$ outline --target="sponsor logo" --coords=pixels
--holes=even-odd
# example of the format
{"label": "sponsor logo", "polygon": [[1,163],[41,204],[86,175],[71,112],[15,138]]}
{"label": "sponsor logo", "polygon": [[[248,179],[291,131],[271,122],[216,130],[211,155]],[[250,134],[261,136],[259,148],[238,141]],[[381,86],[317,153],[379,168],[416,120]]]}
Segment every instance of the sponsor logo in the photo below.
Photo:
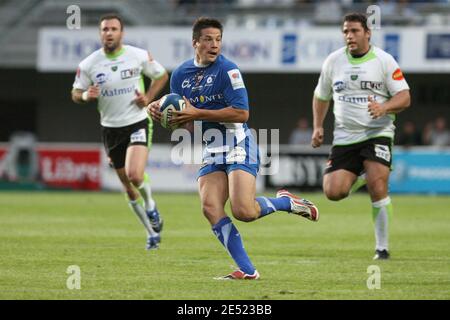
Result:
{"label": "sponsor logo", "polygon": [[205,87],[210,86],[212,86],[214,83],[214,81],[216,77],[216,75],[208,75],[206,79],[206,82]]}
{"label": "sponsor logo", "polygon": [[203,79],[205,75],[204,76],[205,71],[203,70],[201,70],[195,74],[193,78],[194,84],[193,88],[192,86],[192,91],[194,91],[202,89],[203,87],[200,83]]}
{"label": "sponsor logo", "polygon": [[385,145],[375,144],[375,153],[376,157],[380,158],[388,162],[390,161],[391,157],[390,151],[388,146]]}
{"label": "sponsor logo", "polygon": [[201,90],[203,87],[203,85],[198,85],[200,86],[196,86],[192,87],[191,92],[192,90],[192,92]]}
{"label": "sponsor logo", "polygon": [[142,128],[137,131],[132,133],[130,137],[130,142],[132,143],[141,142],[146,143],[146,136],[145,129]]}
{"label": "sponsor logo", "polygon": [[[368,103],[368,97],[366,96],[348,96],[342,95],[338,97],[338,101],[343,102],[361,104]],[[375,96],[374,99],[375,100],[376,100]]]}
{"label": "sponsor logo", "polygon": [[203,103],[208,102],[212,102],[222,100],[224,99],[224,95],[222,94],[215,94],[207,96],[203,95],[202,95],[192,98],[189,99],[192,104]]}
{"label": "sponsor logo", "polygon": [[230,78],[233,89],[236,90],[241,88],[245,88],[245,86],[241,75],[239,70],[237,69],[232,69],[227,72],[229,77]]}
{"label": "sponsor logo", "polygon": [[141,75],[140,74],[139,68],[132,68],[130,69],[126,69],[121,71],[121,79],[126,79],[133,78]]}
{"label": "sponsor logo", "polygon": [[361,89],[366,90],[381,90],[383,87],[383,82],[365,81],[361,81]]}
{"label": "sponsor logo", "polygon": [[190,88],[191,86],[189,79],[185,79],[182,83],[182,88]]}
{"label": "sponsor logo", "polygon": [[[183,89],[186,88],[191,88],[192,86],[192,91],[196,91],[201,89],[204,87],[213,86],[217,75],[215,74],[209,74],[205,75],[203,70],[202,70],[197,73],[191,78],[188,78],[184,79],[181,85]],[[205,79],[207,80],[205,82],[204,80],[204,85],[199,84]]]}
{"label": "sponsor logo", "polygon": [[39,164],[42,181],[45,185],[59,187],[67,187],[79,189],[100,189],[100,150],[65,150],[54,148],[50,149],[41,149],[38,151],[39,157]]}
{"label": "sponsor logo", "polygon": [[107,67],[111,66],[111,68],[113,67],[117,67],[114,69],[117,70],[118,65],[126,63],[123,61],[113,61],[111,62],[105,62],[105,63],[101,65],[106,68]]}
{"label": "sponsor logo", "polygon": [[102,84],[106,82],[107,81],[107,77],[105,73],[101,73],[97,74],[95,78],[96,78],[96,81],[94,81],[98,84]]}
{"label": "sponsor logo", "polygon": [[104,89],[101,91],[101,95],[104,97],[110,97],[127,94],[132,93],[136,90],[135,86],[134,85],[129,87],[123,88],[119,88],[109,89]]}
{"label": "sponsor logo", "polygon": [[400,68],[398,68],[393,72],[392,77],[392,79],[395,80],[403,80],[404,78],[402,71],[401,72]]}
{"label": "sponsor logo", "polygon": [[225,160],[227,164],[232,163],[242,163],[245,161],[247,154],[244,148],[237,146],[229,152],[226,156]]}
{"label": "sponsor logo", "polygon": [[367,74],[367,71],[362,69],[359,67],[352,66],[351,68],[347,68],[344,72],[344,74],[352,76],[355,76],[363,74]]}
{"label": "sponsor logo", "polygon": [[347,88],[347,84],[345,82],[341,81],[336,81],[333,85],[333,87],[334,91],[338,93],[342,91]]}

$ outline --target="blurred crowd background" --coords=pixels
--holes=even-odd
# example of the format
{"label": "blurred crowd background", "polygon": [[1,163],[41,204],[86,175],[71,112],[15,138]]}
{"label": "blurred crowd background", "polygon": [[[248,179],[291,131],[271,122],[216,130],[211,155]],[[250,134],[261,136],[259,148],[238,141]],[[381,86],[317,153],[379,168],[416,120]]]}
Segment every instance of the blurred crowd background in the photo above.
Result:
{"label": "blurred crowd background", "polygon": [[[1,94],[0,141],[8,141],[15,130],[24,130],[34,133],[39,141],[99,142],[98,121],[95,108],[83,108],[72,103],[69,94],[75,72],[39,72],[36,66],[39,37],[39,30],[44,27],[65,27],[67,16],[66,9],[75,3],[82,9],[81,20],[82,28],[96,26],[101,15],[110,12],[117,12],[124,17],[126,27],[159,27],[190,26],[196,17],[203,15],[218,17],[225,23],[225,44],[227,30],[238,29],[250,34],[254,31],[269,30],[294,30],[300,28],[332,27],[339,28],[343,14],[350,11],[365,12],[369,5],[375,4],[381,7],[382,26],[400,29],[410,26],[445,27],[450,26],[450,2],[445,0],[423,1],[359,1],[343,0],[339,1],[259,0],[96,0],[0,0],[0,72]],[[310,126],[312,93],[318,78],[318,71],[300,74],[276,72],[248,72],[244,68],[243,72],[249,93],[252,110],[250,125],[255,128],[280,128],[280,143],[299,141],[304,144],[309,139],[291,137],[291,132],[308,124],[297,119],[306,118]],[[412,107],[397,118],[397,144],[449,145],[448,128],[450,100],[450,76],[446,73],[413,73],[405,71],[405,75],[412,89]],[[155,142],[166,142],[170,132],[156,128]],[[332,119],[327,119],[327,130],[332,130]],[[450,52],[450,41],[442,47]],[[83,123],[83,130],[79,130],[77,123]],[[327,135],[326,140],[330,144],[331,135]],[[150,47],[159,45],[150,41]],[[271,111],[275,105],[277,111]],[[71,118],[70,125],[65,124]],[[410,50],[414,50],[413,42]]]}
{"label": "blurred crowd background", "polygon": [[[309,146],[312,130],[312,95],[318,79],[321,65],[330,51],[344,45],[340,32],[342,17],[348,11],[366,12],[369,6],[376,5],[380,8],[381,30],[374,37],[381,47],[397,59],[411,88],[412,103],[410,108],[397,116],[395,144],[410,149],[417,146],[445,151],[450,144],[450,4],[448,0],[421,1],[377,1],[327,0],[321,1],[279,0],[0,0],[0,175],[12,177],[17,174],[11,164],[26,163],[30,177],[38,174],[47,181],[62,176],[72,179],[72,175],[83,172],[76,182],[84,188],[106,188],[104,180],[98,183],[98,167],[103,155],[98,114],[94,103],[82,106],[72,103],[70,96],[77,64],[99,45],[97,29],[99,17],[104,14],[114,12],[122,15],[125,25],[125,43],[129,34],[133,39],[144,44],[170,72],[181,60],[191,58],[193,53],[190,43],[190,27],[198,16],[212,16],[220,19],[225,26],[224,41],[227,55],[241,67],[250,100],[250,127],[257,129],[279,129],[279,144],[293,146]],[[320,185],[320,169],[327,158],[324,150],[313,166],[308,165],[310,177],[305,180],[305,174],[299,172],[293,185]],[[69,30],[66,24],[71,12],[67,10],[74,4],[81,9],[80,30]],[[153,138],[155,145],[169,143],[171,132],[155,124]],[[171,169],[170,157],[161,162],[154,158],[159,154],[171,153],[167,151],[153,151],[151,159],[160,168],[168,168],[161,175],[161,185]],[[91,160],[89,150],[81,157],[78,152],[65,150],[76,143],[76,151],[85,143],[96,145],[95,160]],[[444,167],[436,169],[435,178],[449,177],[446,192],[450,190],[450,167],[447,158],[441,160]],[[332,144],[333,117],[330,111],[325,121],[325,144]],[[299,157],[294,159],[286,159],[280,168],[302,168],[299,161],[308,161]],[[57,151],[42,148],[34,152],[33,146],[39,143],[49,143],[62,145]],[[292,176],[287,173],[276,176],[280,181],[271,181],[269,185],[290,185],[282,178]],[[418,158],[414,155],[396,166],[401,168]],[[440,179],[432,188],[438,190],[444,184]],[[422,161],[423,167],[436,161],[427,159]],[[189,171],[182,185],[192,180]],[[163,93],[170,92],[167,85]],[[66,151],[66,158],[60,157]],[[424,169],[427,175],[432,171]],[[86,178],[90,173],[94,178]]]}

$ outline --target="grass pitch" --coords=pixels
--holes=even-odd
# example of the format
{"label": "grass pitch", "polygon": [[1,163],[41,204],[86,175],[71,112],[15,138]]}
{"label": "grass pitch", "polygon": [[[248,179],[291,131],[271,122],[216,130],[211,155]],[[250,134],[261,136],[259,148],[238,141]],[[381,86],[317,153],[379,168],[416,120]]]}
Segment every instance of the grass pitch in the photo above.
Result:
{"label": "grass pitch", "polygon": [[[450,299],[450,197],[407,196],[393,195],[394,217],[391,226],[391,247],[392,259],[388,261],[372,261],[374,240],[370,203],[367,194],[356,194],[340,202],[328,202],[320,193],[301,195],[317,203],[322,217],[317,223],[279,212],[252,223],[235,222],[243,238],[250,257],[262,276],[259,281],[216,281],[213,277],[230,273],[233,262],[212,233],[206,219],[202,217],[198,195],[155,194],[158,206],[165,220],[161,249],[155,251],[145,252],[145,234],[136,217],[128,208],[123,195],[115,193],[41,192],[0,192],[0,299],[435,299]],[[66,283],[71,274],[65,273],[70,265],[79,266],[81,273],[81,289],[68,290]],[[366,283],[370,274],[366,271],[370,265],[377,265],[381,271],[381,288],[369,290]]]}

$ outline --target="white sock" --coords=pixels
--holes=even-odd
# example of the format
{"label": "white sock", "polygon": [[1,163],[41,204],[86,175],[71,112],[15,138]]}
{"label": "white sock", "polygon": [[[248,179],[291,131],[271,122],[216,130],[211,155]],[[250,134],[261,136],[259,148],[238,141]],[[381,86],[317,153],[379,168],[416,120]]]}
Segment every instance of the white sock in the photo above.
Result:
{"label": "white sock", "polygon": [[151,188],[148,176],[145,172],[144,179],[143,183],[137,188],[140,193],[144,201],[145,205],[145,210],[148,211],[152,211],[154,210],[156,205],[154,199],[153,201],[152,195]]}
{"label": "white sock", "polygon": [[392,206],[390,198],[386,196],[386,198],[376,202],[372,202],[373,212],[373,217],[375,232],[376,245],[375,250],[388,250],[388,231],[389,217],[392,212]]}
{"label": "white sock", "polygon": [[137,200],[130,200],[129,203],[130,208],[134,211],[138,218],[144,226],[146,230],[148,235],[154,236],[158,234],[153,230],[153,229],[150,224],[149,220],[144,209]]}

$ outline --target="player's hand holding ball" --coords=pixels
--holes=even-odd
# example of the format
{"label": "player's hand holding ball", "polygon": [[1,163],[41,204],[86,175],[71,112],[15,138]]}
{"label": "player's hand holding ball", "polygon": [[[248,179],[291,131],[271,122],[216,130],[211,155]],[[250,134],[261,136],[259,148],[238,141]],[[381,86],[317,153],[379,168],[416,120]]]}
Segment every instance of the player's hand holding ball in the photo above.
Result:
{"label": "player's hand holding ball", "polygon": [[160,111],[160,103],[161,99],[153,101],[149,104],[148,105],[146,110],[153,120],[156,121],[161,122],[162,113]]}
{"label": "player's hand holding ball", "polygon": [[173,117],[170,121],[170,125],[171,124],[178,127],[194,121],[195,120],[199,120],[198,116],[199,110],[196,108],[192,106],[192,105],[187,98],[183,96],[184,103],[184,107],[179,110],[174,111],[173,113]]}
{"label": "player's hand holding ball", "polygon": [[176,113],[185,109],[186,99],[183,99],[180,95],[173,93],[163,96],[160,100],[150,103],[147,108],[147,112],[151,115],[152,119],[160,122],[163,127],[168,129],[173,130],[179,127],[182,123],[178,121],[173,121]]}

